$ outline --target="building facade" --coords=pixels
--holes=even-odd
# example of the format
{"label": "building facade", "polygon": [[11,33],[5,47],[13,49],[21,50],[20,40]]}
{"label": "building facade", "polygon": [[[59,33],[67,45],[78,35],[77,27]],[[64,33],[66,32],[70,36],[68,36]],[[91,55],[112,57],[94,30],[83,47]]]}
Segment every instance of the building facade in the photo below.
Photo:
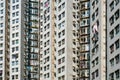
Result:
{"label": "building facade", "polygon": [[120,50],[120,32],[119,34],[120,30],[120,22],[119,24],[120,20],[120,1],[118,0],[107,0],[107,80],[120,80],[120,52],[119,54]]}
{"label": "building facade", "polygon": [[120,0],[0,0],[0,80],[120,80],[120,40],[120,18],[119,20],[120,14]]}
{"label": "building facade", "polygon": [[[38,15],[39,1],[37,0],[10,0],[10,33],[10,52],[9,56],[10,62],[9,61],[10,66],[9,73],[10,73],[9,80],[39,80],[39,39],[38,35],[39,33],[39,29],[38,20],[39,22]],[[3,80],[5,80],[4,78]]]}
{"label": "building facade", "polygon": [[90,80],[90,0],[80,0],[80,20],[79,35],[79,43],[80,47],[79,50],[80,48],[79,52],[80,50],[79,55],[79,59],[80,59],[79,63],[80,63],[79,67],[80,71],[79,69],[80,75],[79,76],[79,80]]}
{"label": "building facade", "polygon": [[10,20],[9,9],[10,11],[9,4],[9,0],[3,1],[4,0],[0,0],[0,80],[8,80],[9,78],[9,60],[10,62],[9,57],[9,50],[10,52],[9,47],[9,43],[10,45],[9,40],[10,38],[9,33],[10,25],[9,18]]}
{"label": "building facade", "polygon": [[40,36],[39,34],[40,38],[40,80],[43,80],[42,76],[43,78],[43,45],[44,47],[43,42],[43,0],[41,0],[40,5],[40,11],[39,9],[40,13]]}
{"label": "building facade", "polygon": [[42,32],[41,37],[42,41],[41,42],[42,49],[40,53],[41,55],[41,72],[40,70],[41,76],[41,80],[74,80],[78,79],[79,75],[78,60],[77,54],[78,56],[78,40],[77,42],[78,35],[77,37],[78,33],[77,31],[79,24],[79,9],[78,4],[79,6],[79,1],[77,0],[43,0],[42,3],[42,13],[41,13],[43,17],[42,20],[42,24],[41,28]]}
{"label": "building facade", "polygon": [[106,0],[90,0],[90,80],[106,80]]}

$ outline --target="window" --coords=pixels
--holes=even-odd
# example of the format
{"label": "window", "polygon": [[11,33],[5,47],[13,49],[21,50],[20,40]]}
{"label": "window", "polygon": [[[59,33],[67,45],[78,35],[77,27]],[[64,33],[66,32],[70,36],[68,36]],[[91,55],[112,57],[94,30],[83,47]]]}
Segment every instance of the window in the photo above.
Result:
{"label": "window", "polygon": [[119,8],[115,13],[115,19],[117,20],[119,17]]}
{"label": "window", "polygon": [[115,43],[115,46],[117,50],[119,47],[119,38]]}
{"label": "window", "polygon": [[1,2],[0,7],[3,7],[3,3],[2,4]]}
{"label": "window", "polygon": [[115,33],[118,34],[119,32],[119,23],[115,28]]}
{"label": "window", "polygon": [[0,57],[0,61],[3,61],[3,57]]}
{"label": "window", "polygon": [[60,3],[62,1],[60,0],[57,2]]}
{"label": "window", "polygon": [[63,17],[61,18],[65,17],[65,12],[63,12],[61,16]]}
{"label": "window", "polygon": [[19,35],[18,31],[16,34],[16,37],[20,36]]}
{"label": "window", "polygon": [[50,16],[48,15],[47,17],[47,21],[49,21],[50,20]]}
{"label": "window", "polygon": [[12,17],[15,17],[15,13],[12,13]]}
{"label": "window", "polygon": [[58,68],[58,73],[61,73],[61,68]]}
{"label": "window", "polygon": [[15,10],[15,6],[12,6],[12,10]]}
{"label": "window", "polygon": [[12,3],[15,3],[15,0],[12,0]]}
{"label": "window", "polygon": [[3,36],[1,36],[0,39],[0,41],[3,41]]}
{"label": "window", "polygon": [[61,64],[61,59],[59,59],[58,62],[58,64]]}
{"label": "window", "polygon": [[12,79],[14,79],[14,75],[12,75]]}
{"label": "window", "polygon": [[12,20],[12,24],[15,24],[15,20]]}
{"label": "window", "polygon": [[19,23],[19,18],[17,18],[16,21],[16,23]]}
{"label": "window", "polygon": [[93,59],[92,63],[92,67],[96,66],[95,65],[95,61]]}
{"label": "window", "polygon": [[16,37],[15,36],[14,32],[12,35],[12,38]]}
{"label": "window", "polygon": [[16,65],[18,65],[18,61],[16,61]]}
{"label": "window", "polygon": [[62,80],[65,80],[65,76],[64,75],[60,78],[62,78]]}
{"label": "window", "polygon": [[65,30],[62,31],[62,36],[66,35],[65,34]]}
{"label": "window", "polygon": [[59,41],[58,44],[59,48],[61,45],[61,41]]}
{"label": "window", "polygon": [[[4,20],[3,19],[3,16],[0,16],[0,21]],[[1,22],[0,25],[1,27]]]}
{"label": "window", "polygon": [[111,39],[113,39],[114,35],[114,30],[112,30],[109,34]]}
{"label": "window", "polygon": [[49,73],[47,73],[47,78],[49,78]]}
{"label": "window", "polygon": [[65,57],[62,58],[62,63],[65,62]]}
{"label": "window", "polygon": [[115,70],[116,80],[118,80],[120,76],[120,71],[118,69],[116,72]]}
{"label": "window", "polygon": [[16,54],[12,54],[12,59],[17,59],[18,57],[18,53]]}
{"label": "window", "polygon": [[14,39],[12,42],[12,45],[16,44],[15,43]]}
{"label": "window", "polygon": [[49,70],[49,65],[47,65],[47,70]]}
{"label": "window", "polygon": [[0,48],[3,47],[3,43],[0,43]]}
{"label": "window", "polygon": [[15,50],[14,46],[12,49],[12,52],[16,51]]}
{"label": "window", "polygon": [[114,16],[113,16],[109,19],[109,20],[111,26],[114,22]]}
{"label": "window", "polygon": [[76,69],[73,65],[73,70],[75,73]]}
{"label": "window", "polygon": [[58,19],[61,20],[61,15],[60,16],[59,14]]}
{"label": "window", "polygon": [[16,2],[19,2],[19,0],[16,0]]}
{"label": "window", "polygon": [[116,64],[118,64],[120,60],[120,58],[119,53],[116,57],[115,55]]}
{"label": "window", "polygon": [[16,41],[16,44],[20,43],[19,42],[18,38]]}
{"label": "window", "polygon": [[62,5],[62,8],[66,7],[65,6],[65,1]]}
{"label": "window", "polygon": [[65,39],[62,40],[62,45],[66,44],[65,43]]}
{"label": "window", "polygon": [[3,10],[4,9],[0,10],[0,14],[3,14]]}
{"label": "window", "polygon": [[47,34],[47,37],[49,37],[50,33],[49,31]]}
{"label": "window", "polygon": [[95,79],[95,72],[93,72],[92,75],[92,80]]}
{"label": "window", "polygon": [[62,54],[65,53],[65,48],[62,49]]}
{"label": "window", "polygon": [[13,62],[12,60],[12,66],[16,65],[15,64],[14,60]]}
{"label": "window", "polygon": [[116,6],[119,2],[119,0],[115,0],[115,1]]}
{"label": "window", "polygon": [[46,31],[46,25],[44,28],[44,31]]}
{"label": "window", "polygon": [[16,72],[18,72],[18,68],[16,68]]}
{"label": "window", "polygon": [[61,32],[59,33],[58,34],[58,38],[62,37],[61,36]]}
{"label": "window", "polygon": [[95,6],[95,1],[93,1],[92,4],[93,10]]}
{"label": "window", "polygon": [[96,0],[96,4],[97,4],[99,0]]}
{"label": "window", "polygon": [[19,11],[17,11],[16,14],[16,16],[19,16]]}
{"label": "window", "polygon": [[20,48],[16,47],[16,51],[20,50],[18,49]]}
{"label": "window", "polygon": [[61,4],[58,8],[59,11],[61,11]]}
{"label": "window", "polygon": [[44,68],[44,71],[46,71],[46,65]]}
{"label": "window", "polygon": [[18,75],[16,75],[16,79],[18,79]]}
{"label": "window", "polygon": [[4,27],[3,26],[3,23],[0,23],[0,28]]}
{"label": "window", "polygon": [[46,41],[44,44],[44,47],[46,47]]}
{"label": "window", "polygon": [[114,8],[114,1],[112,1],[110,5],[110,10],[112,11]]}
{"label": "window", "polygon": [[3,66],[1,62],[0,67],[1,69]]}
{"label": "window", "polygon": [[111,66],[114,66],[114,59],[113,57],[110,61]]}
{"label": "window", "polygon": [[44,78],[46,78],[46,74],[44,74]]}
{"label": "window", "polygon": [[15,30],[15,26],[13,26],[12,28],[13,32]]}
{"label": "window", "polygon": [[96,18],[98,15],[98,7],[95,12],[96,14]]}
{"label": "window", "polygon": [[0,54],[3,54],[3,50],[0,50]]}
{"label": "window", "polygon": [[3,34],[3,30],[0,30],[0,34]]}
{"label": "window", "polygon": [[62,66],[62,72],[66,71],[65,70],[65,66]]}
{"label": "window", "polygon": [[96,60],[96,65],[97,65],[99,61],[98,62],[98,57],[94,60]]}
{"label": "window", "polygon": [[93,13],[92,16],[92,21],[96,20],[95,19],[95,13]]}
{"label": "window", "polygon": [[16,7],[16,9],[19,9],[19,4],[17,4]]}
{"label": "window", "polygon": [[14,72],[14,68],[12,68],[12,72]]}
{"label": "window", "polygon": [[19,25],[17,25],[16,28],[17,31],[19,29]]}
{"label": "window", "polygon": [[100,76],[99,75],[98,69],[94,72],[96,72],[96,77]]}
{"label": "window", "polygon": [[114,73],[111,73],[109,76],[109,80],[114,80]]}

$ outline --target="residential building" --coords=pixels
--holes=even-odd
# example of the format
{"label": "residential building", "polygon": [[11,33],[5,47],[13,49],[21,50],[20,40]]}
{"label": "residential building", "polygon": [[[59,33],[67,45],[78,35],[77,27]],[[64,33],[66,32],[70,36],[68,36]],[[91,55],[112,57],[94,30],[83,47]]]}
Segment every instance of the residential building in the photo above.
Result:
{"label": "residential building", "polygon": [[78,42],[78,36],[79,18],[79,1],[77,0],[42,0],[42,11],[41,15],[44,17],[42,17],[41,36],[41,45],[40,45],[42,49],[40,52],[41,56],[41,72],[40,70],[41,76],[41,80],[75,80],[79,78],[78,55],[79,50],[78,47],[79,47]]}
{"label": "residential building", "polygon": [[120,0],[0,0],[0,80],[120,80],[120,40],[120,9]]}
{"label": "residential building", "polygon": [[9,0],[4,0],[6,1],[0,0],[0,80],[8,80],[9,78],[9,38],[10,38],[9,34],[9,30],[10,26],[9,19],[10,18],[9,15],[9,8],[10,10],[9,5]]}
{"label": "residential building", "polygon": [[90,0],[90,80],[106,80],[106,0]]}
{"label": "residential building", "polygon": [[107,59],[107,80],[120,80],[120,1],[118,0],[107,0],[107,25],[106,23],[107,27],[107,57],[106,55]]}
{"label": "residential building", "polygon": [[79,35],[79,44],[80,42],[79,46],[80,44],[79,52],[80,50],[79,55],[79,60],[80,58],[79,64],[80,62],[79,69],[80,69],[79,72],[80,70],[79,80],[90,80],[90,0],[80,0],[80,12],[79,10],[80,14],[80,20]]}
{"label": "residential building", "polygon": [[10,0],[10,64],[9,62],[10,66],[9,72],[10,70],[10,76],[9,80],[39,80],[39,44],[39,40],[38,33],[39,35],[38,14],[38,8],[39,0]]}

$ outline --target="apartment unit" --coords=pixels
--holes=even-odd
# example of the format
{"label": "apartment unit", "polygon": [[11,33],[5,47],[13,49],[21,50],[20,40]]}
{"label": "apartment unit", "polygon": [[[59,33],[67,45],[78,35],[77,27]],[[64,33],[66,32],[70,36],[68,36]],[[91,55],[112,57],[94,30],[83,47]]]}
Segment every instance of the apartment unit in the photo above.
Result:
{"label": "apartment unit", "polygon": [[9,0],[3,1],[5,0],[0,0],[0,80],[8,80],[9,78],[9,27],[10,29],[9,22]]}
{"label": "apartment unit", "polygon": [[[38,43],[39,45],[39,40],[38,33],[39,35],[38,14],[38,0],[10,0],[10,64],[9,62],[10,66],[9,72],[10,70],[10,76],[9,80],[39,80],[39,48]],[[4,78],[3,80],[5,80]]]}
{"label": "apartment unit", "polygon": [[41,57],[41,63],[40,65],[41,69],[40,74],[41,72],[41,77],[40,75],[41,80],[74,80],[78,79],[79,76],[77,75],[79,74],[78,69],[79,71],[78,64],[78,41],[77,37],[78,33],[77,31],[79,24],[79,9],[78,4],[79,6],[79,1],[77,0],[42,0],[42,11],[41,15],[42,21],[41,32],[41,36],[40,41],[41,39],[40,45],[42,50],[40,51]]}
{"label": "apartment unit", "polygon": [[90,64],[91,62],[90,69],[90,80],[106,80],[106,0],[90,0]]}
{"label": "apartment unit", "polygon": [[79,35],[79,41],[80,45],[79,52],[79,65],[80,63],[79,67],[80,71],[79,80],[90,80],[90,72],[89,74],[90,70],[90,47],[89,49],[90,45],[90,0],[80,0],[80,20]]}
{"label": "apartment unit", "polygon": [[120,80],[120,1],[118,0],[107,0],[107,80]]}

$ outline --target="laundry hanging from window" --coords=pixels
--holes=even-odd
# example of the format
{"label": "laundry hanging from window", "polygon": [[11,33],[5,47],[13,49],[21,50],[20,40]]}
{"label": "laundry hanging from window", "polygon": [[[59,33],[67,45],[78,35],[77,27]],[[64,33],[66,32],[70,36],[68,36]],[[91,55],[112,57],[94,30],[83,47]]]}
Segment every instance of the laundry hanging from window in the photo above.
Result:
{"label": "laundry hanging from window", "polygon": [[97,20],[95,24],[94,24],[92,29],[93,35],[92,39],[93,43],[96,43],[98,40],[98,35],[99,31],[98,30],[99,22]]}

